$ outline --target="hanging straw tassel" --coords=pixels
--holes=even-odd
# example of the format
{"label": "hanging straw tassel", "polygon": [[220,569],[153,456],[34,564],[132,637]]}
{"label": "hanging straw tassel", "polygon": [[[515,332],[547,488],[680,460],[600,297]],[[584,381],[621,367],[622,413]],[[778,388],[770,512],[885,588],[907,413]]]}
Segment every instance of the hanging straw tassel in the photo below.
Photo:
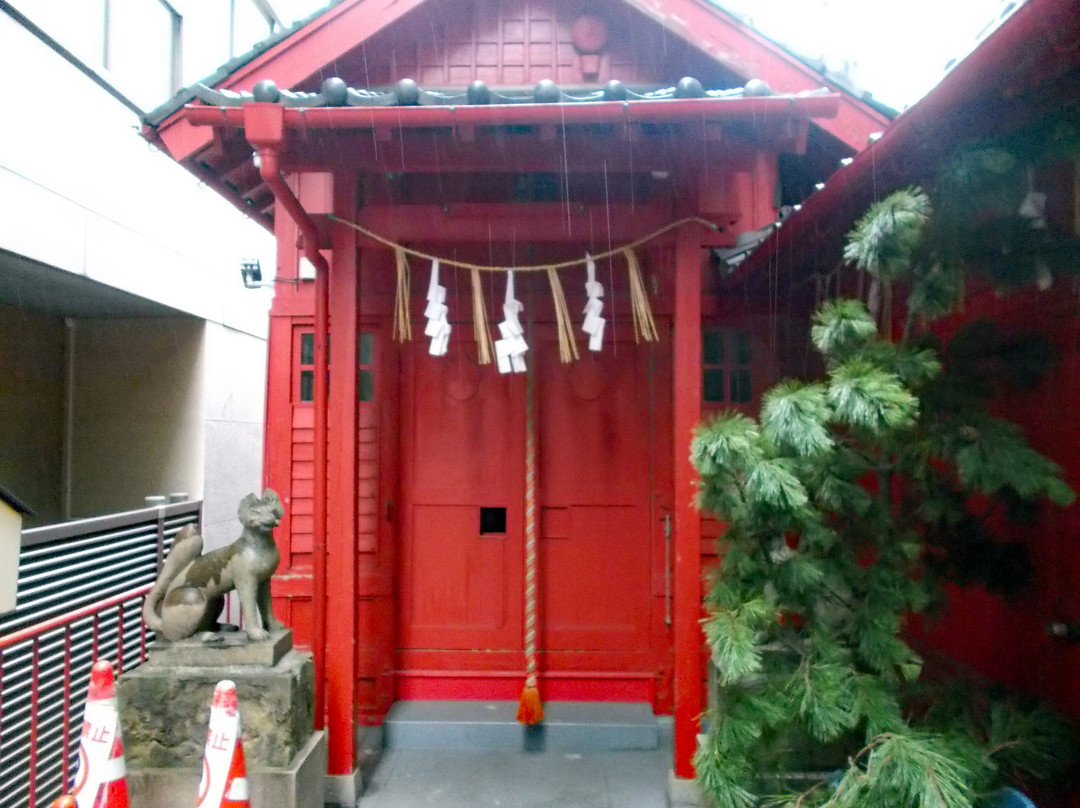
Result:
{"label": "hanging straw tassel", "polygon": [[400,342],[411,341],[412,337],[411,323],[409,313],[409,268],[404,248],[395,246],[395,253],[397,272],[397,284],[394,315],[393,332],[396,339]]}
{"label": "hanging straw tassel", "polygon": [[538,690],[536,638],[537,603],[538,596],[537,581],[538,555],[536,521],[537,514],[536,491],[537,484],[536,471],[536,437],[533,411],[534,407],[533,366],[530,361],[526,387],[526,459],[525,492],[525,597],[524,645],[526,668],[526,680],[519,702],[516,720],[525,725],[535,725],[544,719],[544,711]]}
{"label": "hanging straw tassel", "polygon": [[474,267],[471,271],[472,301],[473,307],[474,332],[478,350],[478,361],[480,365],[487,365],[492,362],[493,348],[487,318],[486,309],[479,269]]}
{"label": "hanging straw tassel", "polygon": [[549,268],[547,272],[555,309],[556,323],[559,340],[560,359],[564,364],[577,360],[579,356],[563,290],[557,271],[553,268]]}
{"label": "hanging straw tassel", "polygon": [[635,342],[643,341],[650,342],[658,340],[658,335],[641,274],[640,265],[632,249],[625,247],[622,251],[628,265],[629,284],[631,295],[631,308],[635,337]]}

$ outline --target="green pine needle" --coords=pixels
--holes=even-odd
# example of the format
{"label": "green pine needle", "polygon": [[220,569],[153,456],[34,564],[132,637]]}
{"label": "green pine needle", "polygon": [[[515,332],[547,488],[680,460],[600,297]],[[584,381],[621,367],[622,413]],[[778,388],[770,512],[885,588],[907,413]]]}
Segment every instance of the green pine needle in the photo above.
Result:
{"label": "green pine needle", "polygon": [[767,624],[773,612],[762,598],[757,598],[744,603],[739,607],[716,612],[704,621],[705,636],[720,676],[721,683],[727,685],[737,682],[761,670],[762,660],[757,635]]}
{"label": "green pine needle", "polygon": [[844,664],[805,660],[789,681],[788,692],[800,718],[813,737],[823,741],[833,740],[857,724],[858,716],[855,711],[852,685],[853,671]]}
{"label": "green pine needle", "polygon": [[738,473],[752,467],[762,459],[763,455],[760,445],[760,433],[753,420],[739,413],[727,413],[697,427],[691,445],[691,461],[703,476],[720,472]]}
{"label": "green pine needle", "polygon": [[[905,640],[906,616],[941,600],[941,577],[990,583],[1015,572],[1016,555],[1002,552],[996,560],[983,542],[987,513],[1005,541],[1009,523],[1038,518],[1043,498],[1063,507],[1076,499],[1057,465],[1030,447],[1017,425],[990,417],[991,402],[1002,389],[1031,390],[1055,359],[1051,345],[990,323],[970,322],[941,345],[925,325],[962,302],[967,273],[979,273],[1000,290],[1079,272],[1080,240],[1049,220],[1043,227],[1018,213],[1033,170],[1080,157],[1080,112],[1066,110],[992,140],[963,145],[928,187],[899,190],[871,206],[847,236],[843,257],[886,289],[905,294],[906,323],[897,344],[878,337],[878,324],[859,300],[829,300],[814,314],[810,336],[829,373],[823,382],[784,381],[763,396],[760,423],[731,413],[698,428],[690,458],[701,475],[699,502],[731,524],[722,541],[723,562],[709,593],[705,632],[719,673],[710,701],[711,732],[695,760],[702,789],[720,808],[968,808],[1003,785],[1053,775],[1074,751],[1062,722],[1045,709],[997,703],[977,687],[962,695],[933,693],[922,679],[922,661]],[[815,785],[802,795],[764,798],[754,791],[788,792],[782,772],[845,768],[836,789]],[[990,500],[973,511],[974,493]]]}
{"label": "green pine needle", "polygon": [[894,192],[871,206],[849,234],[844,250],[844,259],[877,278],[886,279],[899,279],[909,274],[914,254],[924,240],[931,211],[930,201],[926,194],[915,187]]}
{"label": "green pine needle", "polygon": [[877,335],[877,326],[862,303],[851,299],[838,299],[825,302],[814,315],[811,333],[811,339],[817,350],[827,357],[838,357],[865,345]]}
{"label": "green pine needle", "polygon": [[990,495],[998,494],[1004,489],[1011,489],[1024,498],[1046,497],[1062,508],[1075,500],[1075,493],[1062,479],[1062,470],[1054,463],[1030,447],[1015,424],[1003,420],[986,417],[970,428],[971,441],[956,453],[957,472],[964,484]]}
{"label": "green pine needle", "polygon": [[994,703],[990,711],[987,743],[991,761],[1002,773],[1008,781],[1023,782],[1033,778],[1042,781],[1055,779],[1062,776],[1077,752],[1075,731],[1067,721],[1044,705],[1038,705],[1032,709],[1023,709],[1010,700]]}
{"label": "green pine needle", "polygon": [[694,758],[694,763],[697,781],[706,794],[710,796],[717,808],[754,808],[756,800],[750,789],[750,772],[747,762],[723,749],[711,733],[703,746],[699,748]]}
{"label": "green pine needle", "polygon": [[747,498],[758,505],[788,513],[796,512],[807,504],[808,498],[805,488],[792,471],[793,463],[785,458],[762,459],[750,472],[745,480]]}
{"label": "green pine needle", "polygon": [[903,806],[913,808],[972,808],[972,795],[968,784],[979,761],[966,761],[956,755],[955,749],[939,736],[897,733],[881,736],[869,755],[864,776],[868,799],[878,794],[880,801],[867,804]]}
{"label": "green pine needle", "polygon": [[963,298],[963,271],[957,268],[946,269],[940,266],[935,266],[919,276],[912,285],[907,302],[909,311],[932,320],[949,314]]}
{"label": "green pine needle", "polygon": [[838,420],[880,434],[912,426],[918,413],[918,400],[903,385],[895,374],[889,373],[863,359],[853,358],[833,369],[829,386],[828,397]]}
{"label": "green pine needle", "polygon": [[762,400],[761,424],[764,436],[782,449],[790,447],[798,456],[813,456],[829,449],[834,443],[825,423],[829,416],[826,388],[820,384],[806,384],[796,381],[786,381],[778,384],[765,394]]}
{"label": "green pine needle", "polygon": [[867,734],[871,738],[884,733],[900,731],[905,725],[894,689],[878,677],[867,674],[858,674],[854,680],[854,710],[859,717],[865,719]]}

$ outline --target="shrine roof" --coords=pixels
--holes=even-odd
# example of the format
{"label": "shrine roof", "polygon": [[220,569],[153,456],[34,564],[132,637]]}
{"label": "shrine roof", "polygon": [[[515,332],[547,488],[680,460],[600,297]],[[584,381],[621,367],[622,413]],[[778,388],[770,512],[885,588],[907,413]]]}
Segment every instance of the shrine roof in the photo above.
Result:
{"label": "shrine roof", "polygon": [[[492,17],[469,0],[341,0],[267,39],[144,116],[143,135],[266,227],[273,221],[273,199],[251,166],[251,151],[243,131],[243,108],[248,102],[271,101],[284,107],[283,127],[296,130],[374,130],[383,134],[425,127],[534,127],[629,123],[644,128],[680,121],[687,124],[733,123],[732,135],[745,129],[778,152],[808,155],[797,182],[807,188],[833,171],[839,159],[865,148],[868,135],[886,128],[892,112],[828,75],[707,0],[622,0],[602,6],[614,35],[603,57],[575,38],[573,26],[590,15],[573,0],[551,0],[571,16],[547,24],[549,33],[506,46],[500,32],[514,20]],[[514,62],[508,50],[531,44],[547,49],[549,60]],[[547,0],[498,0],[496,15],[525,2],[543,6]],[[460,45],[472,49],[461,62],[446,56]],[[425,45],[428,28],[441,44]],[[490,46],[478,32],[498,38]],[[583,67],[586,57],[594,60],[591,72]],[[549,66],[559,85],[544,76]],[[423,50],[434,47],[435,63]]]}
{"label": "shrine roof", "polygon": [[763,230],[749,247],[752,251],[732,274],[728,283],[775,283],[778,275],[826,275],[841,263],[842,238],[871,203],[904,186],[933,181],[936,173],[957,148],[1002,136],[1049,114],[1072,110],[1080,93],[1080,49],[1062,47],[1061,43],[1080,41],[1080,21],[1075,0],[1028,0],[1011,10],[968,55],[952,64],[941,82],[919,101],[898,115],[894,122],[865,149],[847,161],[787,218]]}
{"label": "shrine roof", "polygon": [[[825,129],[855,152],[865,145],[866,135],[884,127],[895,113],[842,78],[754,30],[749,24],[707,0],[623,0],[614,6],[630,9],[675,36],[708,61],[726,69],[743,83],[756,79],[768,81],[777,93],[800,93],[824,88],[841,96],[841,107],[836,119],[823,125]],[[283,89],[282,102],[291,106],[320,105],[309,96],[322,93],[288,93],[315,76],[337,75],[332,66],[352,49],[401,20],[431,0],[403,0],[388,5],[377,0],[343,0],[319,11],[254,46],[250,51],[232,59],[206,78],[178,91],[173,98],[143,116],[144,133],[152,139],[175,123],[186,105],[201,99],[207,87],[225,93],[251,92],[258,81],[273,78]],[[372,99],[358,100],[366,91],[358,89],[343,103],[369,105]],[[430,89],[421,96],[420,104],[434,103]],[[580,96],[565,93],[558,100],[568,102]]]}

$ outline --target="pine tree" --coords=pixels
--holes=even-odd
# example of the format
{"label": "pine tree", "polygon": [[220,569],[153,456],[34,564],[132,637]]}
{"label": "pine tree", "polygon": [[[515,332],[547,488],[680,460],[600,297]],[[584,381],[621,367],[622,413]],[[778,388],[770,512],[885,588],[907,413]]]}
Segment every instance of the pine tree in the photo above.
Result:
{"label": "pine tree", "polygon": [[[904,639],[904,619],[937,601],[940,577],[973,572],[964,561],[1001,545],[967,503],[974,492],[1026,514],[1044,498],[1063,506],[1074,499],[1057,466],[1029,446],[1017,426],[989,414],[988,404],[1002,379],[1030,376],[1046,368],[1037,348],[1003,336],[988,324],[977,324],[942,348],[916,329],[917,322],[947,312],[959,296],[964,268],[942,261],[933,244],[934,219],[929,198],[917,188],[895,193],[872,207],[850,234],[844,256],[883,285],[902,282],[910,289],[907,326],[900,342],[885,341],[863,303],[851,300],[830,300],[815,314],[810,336],[827,369],[821,381],[783,381],[763,396],[759,421],[732,412],[698,427],[691,457],[701,477],[700,506],[727,521],[722,566],[708,595],[705,633],[718,676],[706,741],[695,759],[699,783],[720,808],[750,808],[761,803],[760,792],[792,790],[782,772],[801,766],[848,762],[834,787],[822,785],[803,794],[800,805],[970,808],[982,792],[1017,765],[993,752],[1002,729],[977,731],[971,714],[942,723],[931,710],[917,723],[903,696],[919,679],[923,661]],[[1004,748],[1041,749],[1031,738]],[[1039,727],[1014,718],[1013,730]],[[985,360],[997,348],[996,364]]]}

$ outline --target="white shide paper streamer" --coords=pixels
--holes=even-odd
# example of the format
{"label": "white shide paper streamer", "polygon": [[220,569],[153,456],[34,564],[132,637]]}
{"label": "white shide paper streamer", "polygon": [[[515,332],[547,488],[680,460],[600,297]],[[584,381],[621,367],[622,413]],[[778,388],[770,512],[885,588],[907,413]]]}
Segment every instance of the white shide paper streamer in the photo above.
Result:
{"label": "white shide paper streamer", "polygon": [[586,253],[586,264],[587,278],[586,285],[587,301],[584,311],[585,318],[581,329],[590,336],[588,348],[596,353],[602,349],[603,337],[606,321],[601,315],[603,307],[603,299],[604,290],[602,284],[596,280],[596,268],[595,263],[591,256]]}
{"label": "white shide paper streamer", "polygon": [[514,272],[510,269],[507,273],[507,282],[503,307],[504,319],[498,326],[501,338],[494,343],[498,369],[501,374],[525,372],[526,367],[524,355],[528,348],[520,321],[520,314],[523,310],[523,305],[514,296]]}
{"label": "white shide paper streamer", "polygon": [[431,338],[429,354],[436,357],[445,355],[448,349],[448,343],[451,331],[451,327],[448,321],[448,307],[445,303],[446,295],[446,287],[439,284],[439,260],[435,259],[432,263],[428,290],[426,299],[428,303],[424,313],[428,321],[424,331],[425,335]]}

